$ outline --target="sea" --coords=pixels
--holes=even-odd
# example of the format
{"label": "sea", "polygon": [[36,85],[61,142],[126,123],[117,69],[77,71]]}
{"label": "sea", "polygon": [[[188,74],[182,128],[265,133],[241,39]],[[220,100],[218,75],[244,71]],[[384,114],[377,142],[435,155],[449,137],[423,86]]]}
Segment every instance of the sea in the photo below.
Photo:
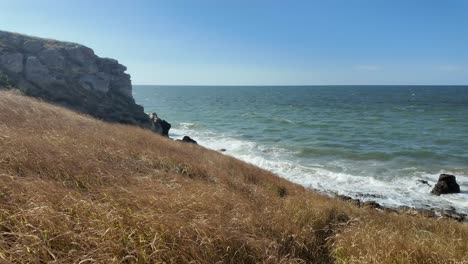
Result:
{"label": "sea", "polygon": [[[222,153],[261,167],[300,185],[331,195],[341,194],[365,201],[375,201],[387,207],[405,206],[422,209],[449,209],[468,214],[468,86],[141,86],[135,85],[133,91],[134,98],[148,113],[152,112],[171,123],[170,137],[177,139],[187,135],[203,146],[215,150],[226,149]],[[455,175],[461,188],[462,193],[437,196],[429,194],[442,172]]]}

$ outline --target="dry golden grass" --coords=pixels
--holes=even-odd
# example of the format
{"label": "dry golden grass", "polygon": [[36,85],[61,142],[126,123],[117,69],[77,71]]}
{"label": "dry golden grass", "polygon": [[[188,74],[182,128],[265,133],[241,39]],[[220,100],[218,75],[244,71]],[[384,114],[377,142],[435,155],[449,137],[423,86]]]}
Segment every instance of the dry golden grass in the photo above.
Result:
{"label": "dry golden grass", "polygon": [[9,92],[0,92],[0,261],[15,263],[293,263],[468,263],[468,225],[452,221],[383,213],[375,210],[355,207],[347,203],[312,192],[258,168],[199,146],[173,141],[135,127],[109,124],[57,107]]}

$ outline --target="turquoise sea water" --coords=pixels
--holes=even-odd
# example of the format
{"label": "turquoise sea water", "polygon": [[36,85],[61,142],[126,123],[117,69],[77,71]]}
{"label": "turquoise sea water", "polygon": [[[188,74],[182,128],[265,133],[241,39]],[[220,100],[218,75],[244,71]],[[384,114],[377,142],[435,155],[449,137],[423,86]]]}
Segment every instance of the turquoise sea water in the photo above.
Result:
{"label": "turquoise sea water", "polygon": [[[137,102],[145,107],[146,112],[154,112],[174,125],[169,136],[177,139],[187,134],[206,147],[214,149],[228,149],[225,153],[274,172],[283,177],[302,185],[329,193],[338,193],[366,200],[373,200],[388,206],[408,206],[422,208],[454,208],[461,213],[468,213],[468,87],[454,86],[348,86],[248,87],[134,86],[134,96]],[[438,197],[429,194],[431,188],[417,180],[425,180],[434,185],[440,173],[455,174],[462,190],[461,194],[452,194]]]}

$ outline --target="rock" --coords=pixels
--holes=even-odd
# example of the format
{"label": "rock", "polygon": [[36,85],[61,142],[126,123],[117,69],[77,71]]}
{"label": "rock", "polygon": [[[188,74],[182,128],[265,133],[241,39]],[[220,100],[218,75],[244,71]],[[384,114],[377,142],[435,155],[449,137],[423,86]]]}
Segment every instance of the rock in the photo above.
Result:
{"label": "rock", "polygon": [[354,199],[349,196],[343,195],[337,195],[336,197],[340,200],[345,201],[349,201]]}
{"label": "rock", "polygon": [[23,48],[26,52],[35,53],[39,52],[43,47],[43,43],[37,40],[33,39],[32,40],[28,40],[23,44]]}
{"label": "rock", "polygon": [[441,212],[441,216],[447,218],[453,219],[460,222],[465,221],[465,220],[467,216],[466,214],[459,213],[454,210],[450,209],[446,210],[444,210]]}
{"label": "rock", "polygon": [[357,207],[361,207],[362,205],[361,201],[359,199],[355,199],[349,196],[343,195],[337,195],[337,198],[343,201],[349,202],[350,203]]}
{"label": "rock", "polygon": [[132,98],[132,87],[130,77],[130,75],[123,73],[122,74],[116,75],[112,75],[110,87],[113,93],[116,93],[124,96],[130,98]]}
{"label": "rock", "polygon": [[109,72],[116,74],[124,73],[127,69],[128,68],[123,65],[119,64],[117,60],[109,58],[104,58],[100,60],[101,67],[105,69],[108,73]]}
{"label": "rock", "polygon": [[56,49],[52,49],[50,48],[42,51],[38,54],[38,56],[42,63],[48,67],[49,69],[56,70],[64,70],[65,66],[65,58],[61,51]]}
{"label": "rock", "polygon": [[92,64],[96,61],[97,57],[92,49],[89,48],[81,45],[76,44],[68,47],[66,47],[66,51],[71,60],[72,60],[82,66],[88,66]]}
{"label": "rock", "polygon": [[43,39],[5,31],[0,31],[0,70],[16,88],[26,95],[40,98],[46,101],[61,105],[106,121],[137,125],[164,134],[168,134],[170,124],[166,122],[160,126],[161,131],[157,131],[153,123],[144,112],[142,107],[136,104],[132,95],[132,87],[130,75],[125,73],[127,68],[114,59],[98,57],[92,49],[79,44],[48,39]]}
{"label": "rock", "polygon": [[50,87],[56,87],[56,85],[60,85],[65,86],[65,81],[57,76],[49,74],[49,69],[43,65],[37,57],[33,56],[29,56],[26,60],[25,67],[25,75],[27,80],[37,85],[42,88],[46,89]]}
{"label": "rock", "polygon": [[437,195],[453,193],[460,193],[460,187],[457,183],[456,181],[456,177],[453,175],[445,174],[441,174],[437,183],[432,190],[431,193]]}
{"label": "rock", "polygon": [[427,182],[429,181],[419,179],[416,181],[420,183],[428,186],[431,187],[431,185]]}
{"label": "rock", "polygon": [[51,75],[50,77],[48,68],[43,65],[37,57],[33,56],[29,56],[26,60],[25,67],[25,73],[26,79],[38,85],[46,85],[50,83],[51,81]]}
{"label": "rock", "polygon": [[419,215],[421,215],[425,217],[430,217],[428,218],[434,217],[436,216],[435,212],[433,210],[425,209],[415,209],[415,211],[417,211]]}
{"label": "rock", "polygon": [[184,136],[182,140],[181,141],[194,144],[198,144],[196,143],[198,142],[192,139],[188,136]]}
{"label": "rock", "polygon": [[0,54],[0,68],[2,68],[13,73],[21,73],[23,70],[23,54],[19,53],[8,53],[6,54]]}
{"label": "rock", "polygon": [[153,123],[153,130],[160,135],[168,137],[169,131],[171,127],[171,124],[166,121],[159,118],[156,113],[153,113],[149,115],[150,119]]}
{"label": "rock", "polygon": [[367,202],[363,202],[361,206],[364,207],[379,208],[379,209],[383,207],[378,203],[374,201],[365,201]]}
{"label": "rock", "polygon": [[357,193],[357,196],[363,198],[380,198],[382,199],[386,197],[383,195],[377,194],[361,193]]}
{"label": "rock", "polygon": [[227,150],[223,148],[219,149],[220,152],[226,152]]}
{"label": "rock", "polygon": [[398,208],[398,212],[402,214],[413,215],[413,216],[420,215],[426,217],[435,217],[436,215],[434,211],[432,210],[420,208],[413,208],[406,206],[402,206]]}
{"label": "rock", "polygon": [[110,77],[107,73],[100,72],[96,74],[87,74],[83,76],[79,79],[79,83],[80,83],[82,87],[88,90],[93,90],[98,91],[103,93],[107,93],[109,90],[110,81]]}
{"label": "rock", "polygon": [[153,128],[152,130],[156,133],[162,136],[163,134],[163,129],[161,125],[160,126],[159,122],[153,124]]}
{"label": "rock", "polygon": [[169,123],[165,120],[161,120],[160,123],[160,124],[162,128],[162,135],[168,137],[169,131],[171,127],[171,124]]}

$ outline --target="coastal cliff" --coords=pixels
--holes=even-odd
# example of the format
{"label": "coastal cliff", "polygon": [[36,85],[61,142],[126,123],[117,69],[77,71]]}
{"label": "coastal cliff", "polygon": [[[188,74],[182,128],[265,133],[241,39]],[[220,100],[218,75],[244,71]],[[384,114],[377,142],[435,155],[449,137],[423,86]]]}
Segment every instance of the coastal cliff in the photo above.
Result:
{"label": "coastal cliff", "polygon": [[136,125],[154,130],[154,125],[142,107],[136,104],[132,96],[132,87],[130,75],[124,72],[128,69],[114,59],[98,57],[91,48],[79,44],[35,37],[4,31],[0,31],[0,86],[12,85],[26,95],[39,98],[106,121]]}

